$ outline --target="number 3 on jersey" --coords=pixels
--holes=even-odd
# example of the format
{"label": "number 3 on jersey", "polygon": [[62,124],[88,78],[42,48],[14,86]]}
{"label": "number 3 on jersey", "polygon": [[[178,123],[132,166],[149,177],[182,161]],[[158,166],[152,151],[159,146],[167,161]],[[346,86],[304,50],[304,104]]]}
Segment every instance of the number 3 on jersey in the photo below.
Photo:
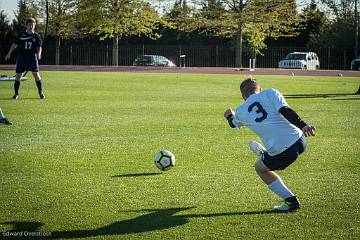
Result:
{"label": "number 3 on jersey", "polygon": [[252,112],[254,109],[255,106],[256,108],[256,112],[259,116],[261,113],[261,116],[257,117],[256,119],[255,117],[255,122],[260,122],[266,119],[268,114],[263,107],[259,102],[255,102],[250,105],[249,104],[248,111],[248,112]]}

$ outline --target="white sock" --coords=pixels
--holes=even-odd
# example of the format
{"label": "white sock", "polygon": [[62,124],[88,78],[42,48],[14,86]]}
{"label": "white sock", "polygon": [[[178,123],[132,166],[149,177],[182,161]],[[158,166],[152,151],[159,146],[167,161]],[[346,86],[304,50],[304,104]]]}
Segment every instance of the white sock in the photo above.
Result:
{"label": "white sock", "polygon": [[278,179],[274,181],[269,184],[268,185],[269,189],[273,192],[279,196],[283,199],[285,200],[287,198],[295,196],[286,186],[280,177],[279,179]]}
{"label": "white sock", "polygon": [[1,119],[5,118],[3,113],[0,107],[0,119]]}

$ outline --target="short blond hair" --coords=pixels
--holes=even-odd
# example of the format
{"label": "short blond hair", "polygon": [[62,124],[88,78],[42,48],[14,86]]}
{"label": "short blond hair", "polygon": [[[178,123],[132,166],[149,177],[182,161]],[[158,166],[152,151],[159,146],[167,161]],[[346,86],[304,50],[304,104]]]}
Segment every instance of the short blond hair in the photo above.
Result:
{"label": "short blond hair", "polygon": [[246,79],[240,84],[240,91],[244,99],[248,97],[252,94],[256,92],[259,88],[259,86],[256,79],[252,77],[250,77]]}

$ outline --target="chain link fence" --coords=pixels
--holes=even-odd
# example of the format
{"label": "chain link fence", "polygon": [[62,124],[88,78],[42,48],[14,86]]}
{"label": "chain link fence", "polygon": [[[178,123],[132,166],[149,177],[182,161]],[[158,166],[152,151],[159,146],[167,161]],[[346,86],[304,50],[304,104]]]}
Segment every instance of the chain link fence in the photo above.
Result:
{"label": "chain link fence", "polygon": [[[196,67],[235,67],[235,48],[232,46],[205,46],[171,45],[120,45],[117,50],[119,66],[132,66],[135,58],[140,55],[159,55],[164,56],[174,62],[177,66]],[[350,69],[350,64],[354,57],[353,51],[349,50],[332,48],[320,48],[316,49],[299,47],[273,47],[269,46],[261,52],[264,54],[256,56],[256,68],[277,68],[279,61],[283,59],[288,53],[296,51],[303,52],[311,51],[317,53],[320,61],[320,69],[335,70],[346,70]],[[109,66],[113,65],[112,63],[113,51],[111,43],[106,43],[100,42],[98,43],[77,43],[73,44],[71,43],[63,44],[60,48],[59,65],[88,65]],[[42,59],[40,63],[44,65],[55,65],[55,44],[48,43],[43,45],[43,52]],[[0,46],[0,64],[4,64],[15,63],[15,54],[13,54],[11,61],[5,62],[4,58],[10,46]],[[253,58],[252,51],[246,48],[243,50],[242,61],[243,67],[249,67],[249,59]]]}

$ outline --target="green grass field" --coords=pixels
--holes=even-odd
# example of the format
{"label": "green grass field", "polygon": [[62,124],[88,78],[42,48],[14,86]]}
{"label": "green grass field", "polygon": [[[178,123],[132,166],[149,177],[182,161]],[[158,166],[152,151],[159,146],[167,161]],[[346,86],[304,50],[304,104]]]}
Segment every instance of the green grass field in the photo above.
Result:
{"label": "green grass field", "polygon": [[[285,182],[300,198],[303,207],[297,213],[277,214],[268,211],[280,201],[260,180],[252,167],[256,158],[247,147],[247,142],[257,137],[248,129],[236,130],[229,128],[223,117],[224,110],[230,106],[235,107],[242,102],[239,92],[239,82],[247,76],[234,75],[57,72],[42,72],[46,101],[39,100],[33,79],[21,83],[20,99],[11,101],[13,82],[0,82],[0,106],[7,117],[13,121],[13,126],[0,125],[0,238],[9,239],[8,235],[23,234],[22,239],[29,239],[31,234],[40,239],[67,239],[76,238],[99,239],[229,239],[360,239],[360,233],[360,161],[360,97],[353,95],[360,83],[360,79],[333,77],[306,77],[256,76],[263,88],[273,87],[281,91],[290,105],[307,122],[317,126],[317,136],[309,139],[307,151],[292,165],[280,174]],[[161,149],[169,149],[176,155],[177,165],[169,171],[161,173],[153,164],[154,154]]]}

